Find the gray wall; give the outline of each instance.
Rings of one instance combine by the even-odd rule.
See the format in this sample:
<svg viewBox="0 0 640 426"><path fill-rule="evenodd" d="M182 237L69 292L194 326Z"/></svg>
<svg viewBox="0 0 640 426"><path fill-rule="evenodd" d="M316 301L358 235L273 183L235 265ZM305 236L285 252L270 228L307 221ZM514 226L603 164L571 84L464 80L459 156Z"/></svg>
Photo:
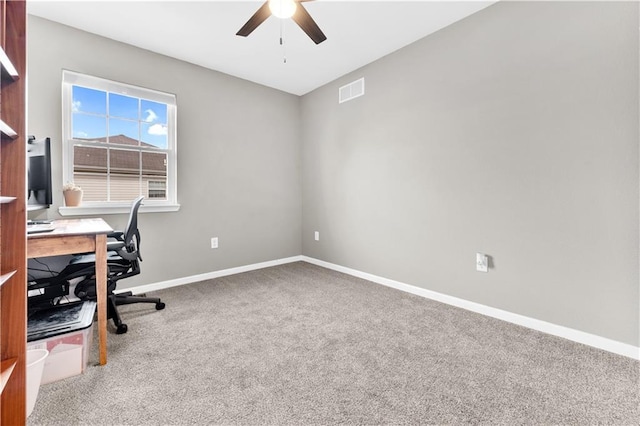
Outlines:
<svg viewBox="0 0 640 426"><path fill-rule="evenodd" d="M639 104L638 3L501 2L307 95L302 99L303 254L391 279L638 346L639 342ZM339 86L365 76L366 96L338 105L336 98ZM488 274L475 272L475 252L492 255L493 265ZM320 242L313 241L313 231L320 231Z"/></svg>
<svg viewBox="0 0 640 426"><path fill-rule="evenodd" d="M301 254L301 203L299 98L288 94L74 29L36 17L28 16L28 132L39 137L50 136L53 142L54 207L38 214L30 213L31 218L58 217L57 207L62 204L61 189L61 71L66 69L177 94L178 104L178 200L182 207L177 213L144 213L139 218L142 237L143 271L140 276L122 282L121 288L177 278ZM103 216L115 229L122 228L126 223L126 215ZM287 126L273 126L283 115L291 117ZM210 249L210 239L219 236L220 249Z"/></svg>

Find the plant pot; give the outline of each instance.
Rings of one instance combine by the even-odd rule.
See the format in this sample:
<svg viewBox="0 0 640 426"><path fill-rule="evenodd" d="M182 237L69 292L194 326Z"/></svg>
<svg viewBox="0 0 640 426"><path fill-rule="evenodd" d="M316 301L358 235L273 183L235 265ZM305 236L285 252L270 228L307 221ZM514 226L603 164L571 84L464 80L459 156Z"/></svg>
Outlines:
<svg viewBox="0 0 640 426"><path fill-rule="evenodd" d="M71 207L78 206L80 205L82 200L83 192L82 190L75 190L73 191L63 191L64 198L65 202L65 206Z"/></svg>

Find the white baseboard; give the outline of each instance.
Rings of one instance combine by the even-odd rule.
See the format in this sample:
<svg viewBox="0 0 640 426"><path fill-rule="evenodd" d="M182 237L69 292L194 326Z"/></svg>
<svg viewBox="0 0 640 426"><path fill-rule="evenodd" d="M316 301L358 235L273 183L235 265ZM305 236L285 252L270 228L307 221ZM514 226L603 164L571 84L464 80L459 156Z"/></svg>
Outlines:
<svg viewBox="0 0 640 426"><path fill-rule="evenodd" d="M640 361L640 347L635 346L577 330L528 317L440 293L374 275L302 255L300 260L350 275L413 294L478 313L549 334L607 351L635 359Z"/></svg>
<svg viewBox="0 0 640 426"><path fill-rule="evenodd" d="M130 291L135 294L139 294L236 274L299 261L303 261L403 291L474 312L522 326L607 351L635 359L640 361L640 347L627 344L577 330L495 308L392 280L306 256L300 255L291 257L242 266L149 284L126 289L122 291Z"/></svg>
<svg viewBox="0 0 640 426"><path fill-rule="evenodd" d="M180 278L128 288L122 290L122 292L130 291L134 294L139 294L173 287L221 277L275 266L300 261L302 261L303 256L292 256L294 257L285 258L253 264L237 267L216 271Z"/></svg>

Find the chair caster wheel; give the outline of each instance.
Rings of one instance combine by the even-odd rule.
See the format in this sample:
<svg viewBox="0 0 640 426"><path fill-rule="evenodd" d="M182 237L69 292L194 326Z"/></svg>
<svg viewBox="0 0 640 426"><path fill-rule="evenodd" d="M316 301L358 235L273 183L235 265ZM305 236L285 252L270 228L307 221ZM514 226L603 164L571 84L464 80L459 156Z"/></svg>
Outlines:
<svg viewBox="0 0 640 426"><path fill-rule="evenodd" d="M128 329L128 326L125 324L119 324L121 325L117 326L117 330L116 333L119 334L123 334L127 333Z"/></svg>
<svg viewBox="0 0 640 426"><path fill-rule="evenodd" d="M161 302L157 303L156 302L155 308L156 306L156 310L161 310L165 308L165 303Z"/></svg>

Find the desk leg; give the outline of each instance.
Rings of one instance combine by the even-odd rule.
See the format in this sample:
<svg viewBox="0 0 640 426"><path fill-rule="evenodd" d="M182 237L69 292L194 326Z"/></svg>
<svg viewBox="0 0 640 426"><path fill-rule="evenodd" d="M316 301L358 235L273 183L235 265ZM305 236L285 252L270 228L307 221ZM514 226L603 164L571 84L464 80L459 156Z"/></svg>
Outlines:
<svg viewBox="0 0 640 426"><path fill-rule="evenodd" d="M99 340L99 349L100 365L105 365L107 362L107 284L107 266L106 253L107 239L105 234L100 234L96 236L96 246L95 250L96 258L96 286L97 300L98 318Z"/></svg>

